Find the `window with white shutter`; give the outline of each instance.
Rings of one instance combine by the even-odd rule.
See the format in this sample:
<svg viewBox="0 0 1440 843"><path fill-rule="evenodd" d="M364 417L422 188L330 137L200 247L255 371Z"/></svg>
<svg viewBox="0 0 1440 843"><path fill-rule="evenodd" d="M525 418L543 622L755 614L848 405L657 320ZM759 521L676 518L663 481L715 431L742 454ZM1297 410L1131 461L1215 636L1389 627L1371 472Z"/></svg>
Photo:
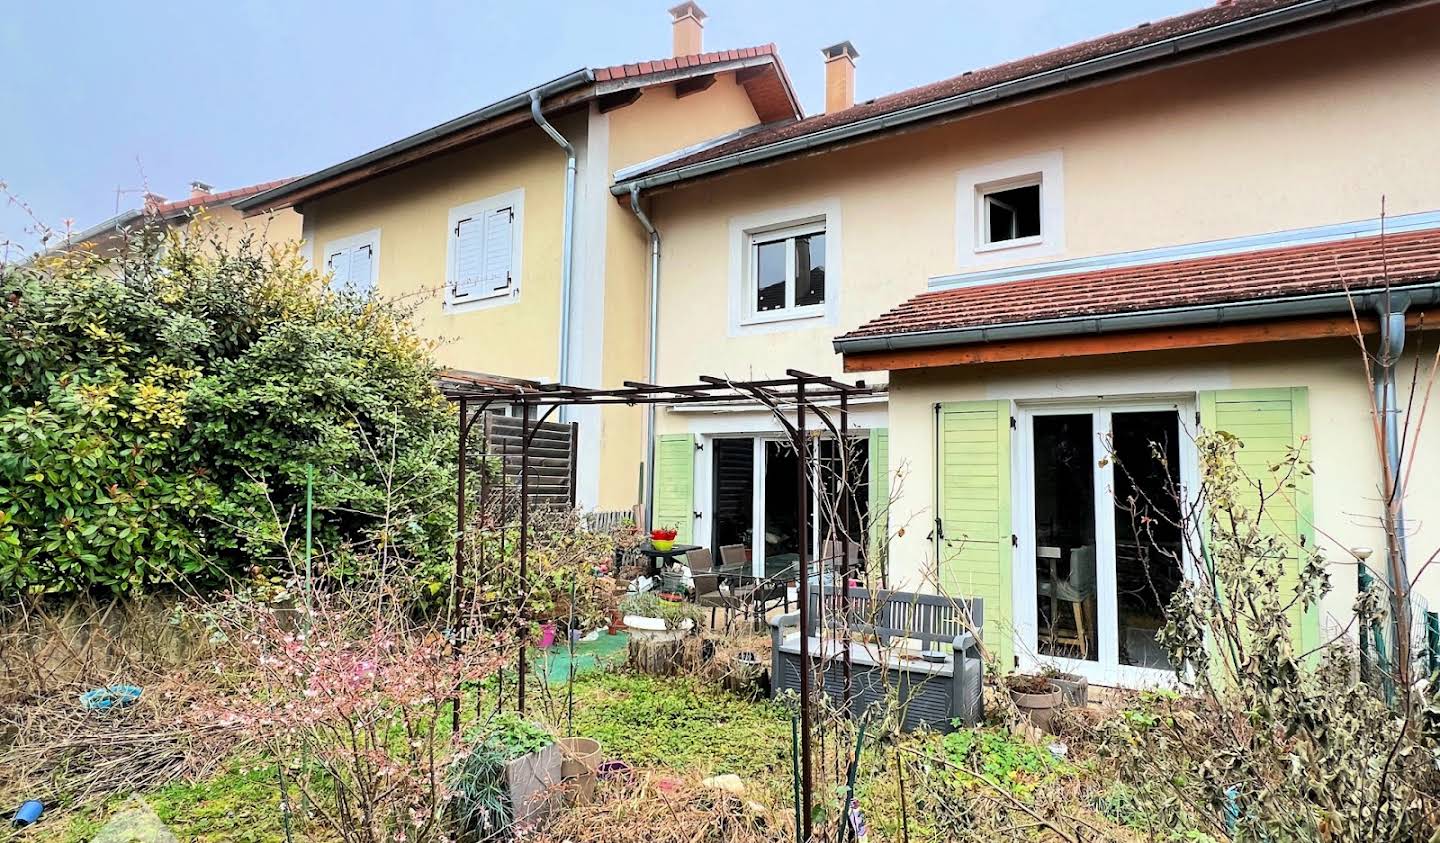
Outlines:
<svg viewBox="0 0 1440 843"><path fill-rule="evenodd" d="M367 232L328 243L323 253L325 257L325 271L329 274L331 289L367 295L372 294L376 288L378 262L379 230Z"/></svg>
<svg viewBox="0 0 1440 843"><path fill-rule="evenodd" d="M518 297L520 288L519 247L523 197L521 190L454 208L450 213L450 237L446 292L447 305L453 307L468 305L483 306L509 302Z"/></svg>

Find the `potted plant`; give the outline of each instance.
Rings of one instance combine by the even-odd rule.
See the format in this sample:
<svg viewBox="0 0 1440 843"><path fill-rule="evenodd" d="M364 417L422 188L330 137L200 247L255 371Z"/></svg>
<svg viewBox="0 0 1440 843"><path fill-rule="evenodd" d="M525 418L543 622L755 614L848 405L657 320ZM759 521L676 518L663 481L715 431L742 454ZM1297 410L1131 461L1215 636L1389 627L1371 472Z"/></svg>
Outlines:
<svg viewBox="0 0 1440 843"><path fill-rule="evenodd" d="M651 592L628 595L621 604L625 625L635 632L647 633L644 637L653 639L676 638L694 628L699 616L698 609L692 604L665 600Z"/></svg>
<svg viewBox="0 0 1440 843"><path fill-rule="evenodd" d="M452 794L452 809L462 832L462 839L489 839L502 834L515 823L532 819L549 811L550 800L562 778L563 753L552 735L542 727L509 714L501 714L471 729L464 737L466 747L449 769L448 784Z"/></svg>
<svg viewBox="0 0 1440 843"><path fill-rule="evenodd" d="M1049 733L1055 710L1062 704L1062 691L1048 676L1029 674L1011 674L1002 680L1017 709L1029 719L1033 725Z"/></svg>
<svg viewBox="0 0 1440 843"><path fill-rule="evenodd" d="M656 551L667 552L673 550L676 539L678 535L678 530L673 527L660 527L651 530L651 545Z"/></svg>

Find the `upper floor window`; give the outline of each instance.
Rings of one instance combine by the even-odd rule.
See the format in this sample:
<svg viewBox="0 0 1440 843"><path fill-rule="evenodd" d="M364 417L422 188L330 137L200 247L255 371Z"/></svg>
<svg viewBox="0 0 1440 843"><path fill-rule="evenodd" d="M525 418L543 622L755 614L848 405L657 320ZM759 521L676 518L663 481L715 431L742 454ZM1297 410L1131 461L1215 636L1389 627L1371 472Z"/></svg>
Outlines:
<svg viewBox="0 0 1440 843"><path fill-rule="evenodd" d="M749 234L749 276L747 299L750 321L763 321L824 315L827 296L826 257L826 228L823 220Z"/></svg>
<svg viewBox="0 0 1440 843"><path fill-rule="evenodd" d="M523 208L523 192L515 191L451 209L449 217L449 237L446 286L446 304L452 307L475 304L511 301L518 297L520 289L520 221Z"/></svg>
<svg viewBox="0 0 1440 843"><path fill-rule="evenodd" d="M982 222L986 244L1008 243L1018 245L1023 241L1034 241L1042 236L1041 209L1041 185L1039 174L1024 179L1022 183L1005 183L982 187L980 193Z"/></svg>
<svg viewBox="0 0 1440 843"><path fill-rule="evenodd" d="M364 295L372 295L378 286L379 246L379 230L367 232L328 243L324 251L324 269L329 274L331 287L338 291L351 291Z"/></svg>
<svg viewBox="0 0 1440 843"><path fill-rule="evenodd" d="M1060 149L1007 160L990 162L957 173L957 269L962 270L986 263L1011 263L1064 253L1065 248L1063 155Z"/></svg>

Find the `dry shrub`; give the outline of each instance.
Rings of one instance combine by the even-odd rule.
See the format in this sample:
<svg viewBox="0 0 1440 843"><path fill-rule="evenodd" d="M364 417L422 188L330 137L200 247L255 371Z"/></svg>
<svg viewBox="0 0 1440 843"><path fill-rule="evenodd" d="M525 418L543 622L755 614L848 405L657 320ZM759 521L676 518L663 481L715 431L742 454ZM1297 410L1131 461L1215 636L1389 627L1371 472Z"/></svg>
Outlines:
<svg viewBox="0 0 1440 843"><path fill-rule="evenodd" d="M107 711L86 710L77 697L94 686L79 684L55 688L22 704L0 708L0 732L13 736L0 755L0 803L11 805L32 797L63 808L74 808L116 793L143 790L179 780L193 781L213 775L241 746L241 731L200 711L183 679L146 683L141 699L127 706Z"/></svg>
<svg viewBox="0 0 1440 843"><path fill-rule="evenodd" d="M601 782L594 803L559 812L525 839L538 843L610 843L614 841L645 841L649 843L783 843L793 840L793 815L757 801L753 794L741 796L720 789L703 787L699 779L643 774L630 781Z"/></svg>

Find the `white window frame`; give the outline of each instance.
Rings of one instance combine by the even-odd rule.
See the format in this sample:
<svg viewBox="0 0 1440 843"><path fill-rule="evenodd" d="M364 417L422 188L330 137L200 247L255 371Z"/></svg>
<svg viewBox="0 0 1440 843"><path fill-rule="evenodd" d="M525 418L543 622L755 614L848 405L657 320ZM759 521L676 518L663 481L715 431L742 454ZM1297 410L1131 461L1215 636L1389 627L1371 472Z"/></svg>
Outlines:
<svg viewBox="0 0 1440 843"><path fill-rule="evenodd" d="M818 317L825 315L825 300L818 304L800 306L795 304L797 289L795 240L800 237L817 234L826 234L826 274L824 294L827 302L830 294L830 281L828 273L828 255L830 248L824 217L780 227L774 227L748 232L748 243L746 303L747 306L746 324L785 321ZM783 241L785 249L785 307L768 311L758 311L758 254L760 246Z"/></svg>
<svg viewBox="0 0 1440 843"><path fill-rule="evenodd" d="M1061 254L1065 251L1063 156L1060 149L986 164L960 171L957 175L956 196L956 263L958 272L988 263L1010 263ZM1040 235L990 242L988 228L987 195L999 191L1037 184L1040 189Z"/></svg>
<svg viewBox="0 0 1440 843"><path fill-rule="evenodd" d="M1021 669L1037 671L1049 666L1085 676L1095 683L1128 688L1171 687L1177 682L1174 670L1120 664L1118 657L1119 620L1115 603L1114 462L1109 458L1108 435L1113 428L1112 415L1117 412L1170 411L1177 412L1179 444L1179 473L1182 496L1197 487L1199 471L1193 424L1197 402L1194 393L1143 395L1088 399L1063 399L1016 402L1012 410L1018 423L1012 435L1012 510L1016 542L1012 557L1012 611L1016 649ZM1034 480L1034 418L1041 415L1090 414L1096 421L1091 458L1096 523L1097 655L1094 660L1040 654L1038 628ZM1201 576L1197 561L1190 556L1188 547L1182 543L1181 575L1194 582Z"/></svg>
<svg viewBox="0 0 1440 843"><path fill-rule="evenodd" d="M1045 234L1044 203L1046 191L1042 173L1037 172L1022 176L976 186L976 216L977 230L976 234L977 250L988 251L1021 247L1043 243ZM1039 234L1002 240L991 240L990 209L992 204L1003 205L1001 201L990 198L996 193L1031 186L1038 187L1041 229Z"/></svg>
<svg viewBox="0 0 1440 843"><path fill-rule="evenodd" d="M457 313L509 304L519 301L523 287L523 251L524 189L517 189L450 208L448 213L446 232L446 266L444 284L444 310L448 313ZM452 294L457 276L456 263L458 256L456 230L461 220L480 216L506 207L510 207L513 213L510 284L506 290L457 298Z"/></svg>
<svg viewBox="0 0 1440 843"><path fill-rule="evenodd" d="M729 222L730 242L730 335L735 336L837 324L842 289L842 248L840 207L837 199L827 199L810 203L731 218ZM825 236L825 299L822 304L794 307L795 274L793 242L787 243L786 254L787 277L786 294L787 307L780 310L761 312L757 311L758 297L756 253L758 244L784 238L823 232Z"/></svg>
<svg viewBox="0 0 1440 843"><path fill-rule="evenodd" d="M349 251L367 245L371 250L371 276L368 283L369 292L376 295L379 291L379 278L381 229L377 228L349 236L328 241L320 255L320 270L328 275L330 271L330 257L338 252ZM358 289L351 278L349 287Z"/></svg>

